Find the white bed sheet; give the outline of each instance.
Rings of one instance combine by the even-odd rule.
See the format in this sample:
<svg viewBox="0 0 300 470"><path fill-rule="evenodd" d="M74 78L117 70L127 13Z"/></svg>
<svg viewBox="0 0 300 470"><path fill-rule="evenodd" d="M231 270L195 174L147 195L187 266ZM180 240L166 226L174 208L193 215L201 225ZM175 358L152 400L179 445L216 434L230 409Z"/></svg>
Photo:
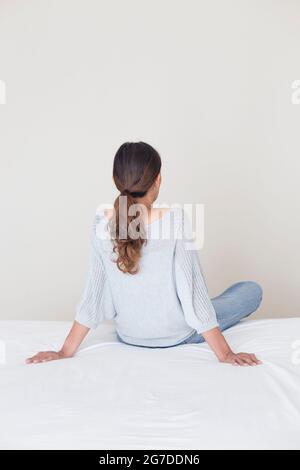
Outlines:
<svg viewBox="0 0 300 470"><path fill-rule="evenodd" d="M115 336L113 325L105 324L87 338L77 356L71 359L36 365L24 365L24 359L38 350L59 348L70 326L69 322L0 322L0 339L5 340L7 363L0 365L0 420L0 449L229 449L300 449L300 343L300 318L292 319L251 321L240 324L226 332L226 337L235 350L257 353L264 362L263 366L255 368L236 368L218 363L207 345L185 345L168 349L148 349L132 347L118 343Z"/></svg>

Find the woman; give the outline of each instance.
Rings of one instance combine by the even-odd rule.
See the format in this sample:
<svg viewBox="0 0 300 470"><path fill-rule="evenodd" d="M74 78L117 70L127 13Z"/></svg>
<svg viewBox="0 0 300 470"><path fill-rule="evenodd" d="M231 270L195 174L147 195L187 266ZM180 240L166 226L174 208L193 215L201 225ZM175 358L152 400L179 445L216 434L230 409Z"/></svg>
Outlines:
<svg viewBox="0 0 300 470"><path fill-rule="evenodd" d="M120 193L115 202L113 211L98 212L93 225L91 251L89 270L83 297L78 307L74 323L60 351L41 352L28 359L28 364L72 357L91 328L96 328L101 321L108 318L115 318L118 340L129 345L152 348L163 348L206 341L221 362L239 366L255 366L261 363L254 354L234 353L226 341L221 331L231 327L258 309L262 298L262 289L255 282L242 282L234 285L219 296L210 301L202 274L197 252L186 233L187 222L184 212L178 208L160 210L152 206L158 196L161 182L161 159L156 150L146 143L124 143L116 153L113 170L114 181Z"/></svg>

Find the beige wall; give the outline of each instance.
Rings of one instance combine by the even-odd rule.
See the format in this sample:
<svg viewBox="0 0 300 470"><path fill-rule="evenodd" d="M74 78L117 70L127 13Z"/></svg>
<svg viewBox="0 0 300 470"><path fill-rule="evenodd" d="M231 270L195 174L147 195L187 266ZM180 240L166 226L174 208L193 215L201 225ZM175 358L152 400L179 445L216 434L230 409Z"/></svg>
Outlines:
<svg viewBox="0 0 300 470"><path fill-rule="evenodd" d="M289 0L106 0L27 0L0 0L0 79L6 82L7 104L0 105L1 211L0 280L0 319L71 319L81 291L86 268L90 225L97 203L111 201L115 193L110 182L113 153L124 140L146 140L158 148L164 160L162 202L200 202L206 205L205 242L202 261L212 296L239 279L255 279L263 285L266 298L258 316L300 316L299 271L300 267L299 238L300 105L291 104L292 82L300 78L299 46L300 42L300 2Z"/></svg>

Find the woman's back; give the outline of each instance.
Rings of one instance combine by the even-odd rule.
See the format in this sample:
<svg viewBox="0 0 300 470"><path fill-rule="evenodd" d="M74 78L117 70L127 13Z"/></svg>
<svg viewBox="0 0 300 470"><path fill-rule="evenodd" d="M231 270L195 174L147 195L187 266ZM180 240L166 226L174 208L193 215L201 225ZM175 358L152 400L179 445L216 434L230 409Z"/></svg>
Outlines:
<svg viewBox="0 0 300 470"><path fill-rule="evenodd" d="M85 292L77 311L76 321L90 327L96 327L103 318L115 318L118 335L127 343L148 346L167 346L179 343L189 336L196 330L200 332L217 324L215 314L207 293L196 251L190 247L184 232L185 213L179 208L173 208L164 212L161 218L153 217L151 222L145 226L147 242L142 249L138 272L133 275L121 271L117 265L107 217L103 211L99 211L96 215L92 233L92 248L89 272Z"/></svg>

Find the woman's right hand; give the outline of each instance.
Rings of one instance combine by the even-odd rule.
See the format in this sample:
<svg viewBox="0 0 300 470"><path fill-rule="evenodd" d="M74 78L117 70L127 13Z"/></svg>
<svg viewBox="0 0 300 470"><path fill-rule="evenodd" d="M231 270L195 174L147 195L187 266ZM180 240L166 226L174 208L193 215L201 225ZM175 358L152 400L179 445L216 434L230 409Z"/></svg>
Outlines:
<svg viewBox="0 0 300 470"><path fill-rule="evenodd" d="M254 354L242 353L238 353L236 354L230 351L226 357L221 359L220 362L225 363L231 364L235 366L254 366L261 365L262 363Z"/></svg>
<svg viewBox="0 0 300 470"><path fill-rule="evenodd" d="M226 363L231 364L235 366L256 366L262 364L257 358L254 354L242 353L235 354L231 349L222 333L219 328L214 328L202 334L204 338L214 352L221 363Z"/></svg>
<svg viewBox="0 0 300 470"><path fill-rule="evenodd" d="M61 353L63 352L47 351L43 351L45 352L40 352L29 358L26 361L27 364L34 363L41 363L61 359L68 357Z"/></svg>

